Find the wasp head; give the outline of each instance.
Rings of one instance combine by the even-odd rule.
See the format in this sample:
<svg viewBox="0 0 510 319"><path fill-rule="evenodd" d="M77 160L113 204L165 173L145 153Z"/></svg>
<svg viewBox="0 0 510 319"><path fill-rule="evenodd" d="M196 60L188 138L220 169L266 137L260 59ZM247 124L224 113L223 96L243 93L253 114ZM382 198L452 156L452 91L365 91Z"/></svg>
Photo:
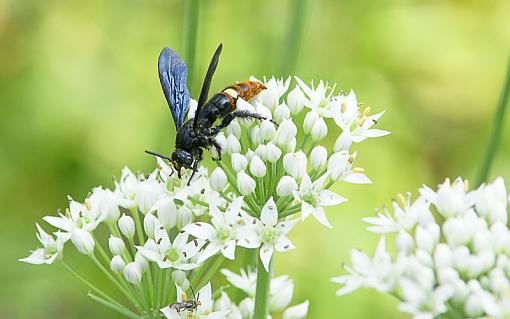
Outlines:
<svg viewBox="0 0 510 319"><path fill-rule="evenodd" d="M191 154L181 149L177 149L172 153L171 157L172 163L175 169L177 170L179 178L181 178L181 169L184 168L191 168L192 166L193 158Z"/></svg>

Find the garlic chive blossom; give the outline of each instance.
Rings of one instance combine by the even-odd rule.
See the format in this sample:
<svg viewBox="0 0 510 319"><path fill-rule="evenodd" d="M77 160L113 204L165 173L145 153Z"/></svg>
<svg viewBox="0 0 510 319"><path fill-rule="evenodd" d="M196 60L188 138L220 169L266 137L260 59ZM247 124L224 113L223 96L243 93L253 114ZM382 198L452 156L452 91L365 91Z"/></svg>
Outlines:
<svg viewBox="0 0 510 319"><path fill-rule="evenodd" d="M294 288L287 277L271 278L270 263L276 252L283 252L295 248L287 236L298 222L312 215L321 223L330 227L324 208L342 203L345 199L328 188L336 182L370 183L361 168L355 166L356 154L350 147L370 137L382 136L388 133L374 128L382 114L370 115L368 108L360 109L353 93L346 95L338 93L325 82L309 86L299 79L263 79L267 88L251 101L237 100L237 109L254 111L272 120L253 121L237 118L215 138L222 151L222 159L214 162L217 167L210 172L203 166L198 167L190 184L191 170L186 170L180 180L169 163L157 157L155 169L147 174L136 173L125 167L119 179L114 180L113 188L95 187L82 203L69 197L69 207L53 216L44 216L44 220L55 228L48 234L38 225L37 237L42 246L20 261L35 264L51 264L60 262L91 290L90 297L129 318L151 318L159 311L168 318L243 318L266 319L267 315L287 319L305 318L308 308L308 301L289 308ZM213 293L208 282L225 262L232 260L248 269L254 267L253 258L238 259L237 245L254 252L260 261L257 274L249 272L249 291L244 299L235 304L225 291ZM121 294L125 300L116 300L76 273L63 259L64 246L69 242L89 259ZM191 288L202 286L197 310L177 312L169 305L183 300L183 290L174 290L175 285L186 290L185 295L191 297ZM492 204L493 192L488 189L477 203L477 209L491 220L501 220L501 204ZM452 201L443 200L457 190L449 190L434 199L451 214L462 208L463 199ZM421 231L426 250L430 251L436 242L433 230L427 228ZM373 227L397 229L392 221L381 220ZM410 250L413 244L407 236L401 236L402 246ZM472 284L473 296L482 295L481 289ZM258 295L253 287L258 278L261 284ZM220 154L213 148L210 155L217 160ZM193 99L189 105L197 105Z"/></svg>
<svg viewBox="0 0 510 319"><path fill-rule="evenodd" d="M409 197L399 196L400 203L393 203L393 214L387 211L376 216L363 219L370 225L369 230L382 235L373 258L355 249L351 253L352 265L344 267L347 273L331 280L341 285L336 295L344 295L362 287L369 288L398 297L400 301L399 310L412 314L414 318L508 318L510 314L510 303L508 297L510 278L508 271L510 267L510 231L508 227L508 194L502 177L493 182L470 191L466 182L459 178L452 183L448 179L435 191L424 185L420 190L420 196L412 203ZM386 249L385 234L395 234L395 252L393 256Z"/></svg>

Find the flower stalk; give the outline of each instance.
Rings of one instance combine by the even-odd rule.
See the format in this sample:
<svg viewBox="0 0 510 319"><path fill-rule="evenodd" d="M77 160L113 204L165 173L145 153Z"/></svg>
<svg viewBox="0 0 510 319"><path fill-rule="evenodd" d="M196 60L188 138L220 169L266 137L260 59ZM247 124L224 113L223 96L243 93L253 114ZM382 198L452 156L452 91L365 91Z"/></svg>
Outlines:
<svg viewBox="0 0 510 319"><path fill-rule="evenodd" d="M505 79L494 117L485 153L481 164L480 171L477 178L477 186L487 181L496 153L500 143L502 132L502 128L509 102L510 92L510 57L509 57Z"/></svg>
<svg viewBox="0 0 510 319"><path fill-rule="evenodd" d="M257 265L257 278L255 299L254 314L253 319L266 319L269 312L269 297L270 291L271 277L272 261L269 262L268 270L266 270L261 260L259 258Z"/></svg>

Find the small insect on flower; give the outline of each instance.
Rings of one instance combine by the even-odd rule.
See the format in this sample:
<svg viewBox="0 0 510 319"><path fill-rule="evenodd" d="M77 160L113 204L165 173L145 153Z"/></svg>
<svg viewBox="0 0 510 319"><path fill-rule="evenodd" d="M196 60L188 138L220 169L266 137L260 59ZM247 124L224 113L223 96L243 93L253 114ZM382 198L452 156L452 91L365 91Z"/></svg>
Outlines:
<svg viewBox="0 0 510 319"><path fill-rule="evenodd" d="M172 114L176 129L175 149L170 158L147 150L146 153L166 159L172 163L180 178L184 169L192 169L192 173L188 181L188 186L197 169L198 165L203 157L203 149L213 146L218 154L218 160L221 160L221 145L214 139L220 130L227 127L236 117L247 119L265 120L267 118L257 113L253 113L247 110L236 110L236 103L238 98L248 101L256 96L267 87L262 83L257 81L241 82L228 87L216 94L207 101L211 81L216 68L222 48L221 43L215 52L211 61L203 83L194 118L184 122L189 109L190 95L186 85L187 67L185 63L176 52L169 48L164 48L159 57L158 66L161 85ZM214 126L218 119L222 120L219 125Z"/></svg>
<svg viewBox="0 0 510 319"><path fill-rule="evenodd" d="M192 287L190 285L190 288L193 294L193 299L180 301L181 302L176 302L170 305L169 307L179 313L182 311L187 311L192 312L196 310L200 305L200 301L199 300L200 292L196 297Z"/></svg>

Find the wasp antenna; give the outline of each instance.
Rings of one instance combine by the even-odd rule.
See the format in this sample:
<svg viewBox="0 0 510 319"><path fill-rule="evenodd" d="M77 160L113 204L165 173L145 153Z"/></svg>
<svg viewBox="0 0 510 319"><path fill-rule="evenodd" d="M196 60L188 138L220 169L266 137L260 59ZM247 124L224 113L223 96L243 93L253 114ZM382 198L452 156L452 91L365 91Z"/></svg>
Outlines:
<svg viewBox="0 0 510 319"><path fill-rule="evenodd" d="M168 157L157 153L146 150L145 149L145 153L158 157L169 160L170 162L171 160L172 159Z"/></svg>

